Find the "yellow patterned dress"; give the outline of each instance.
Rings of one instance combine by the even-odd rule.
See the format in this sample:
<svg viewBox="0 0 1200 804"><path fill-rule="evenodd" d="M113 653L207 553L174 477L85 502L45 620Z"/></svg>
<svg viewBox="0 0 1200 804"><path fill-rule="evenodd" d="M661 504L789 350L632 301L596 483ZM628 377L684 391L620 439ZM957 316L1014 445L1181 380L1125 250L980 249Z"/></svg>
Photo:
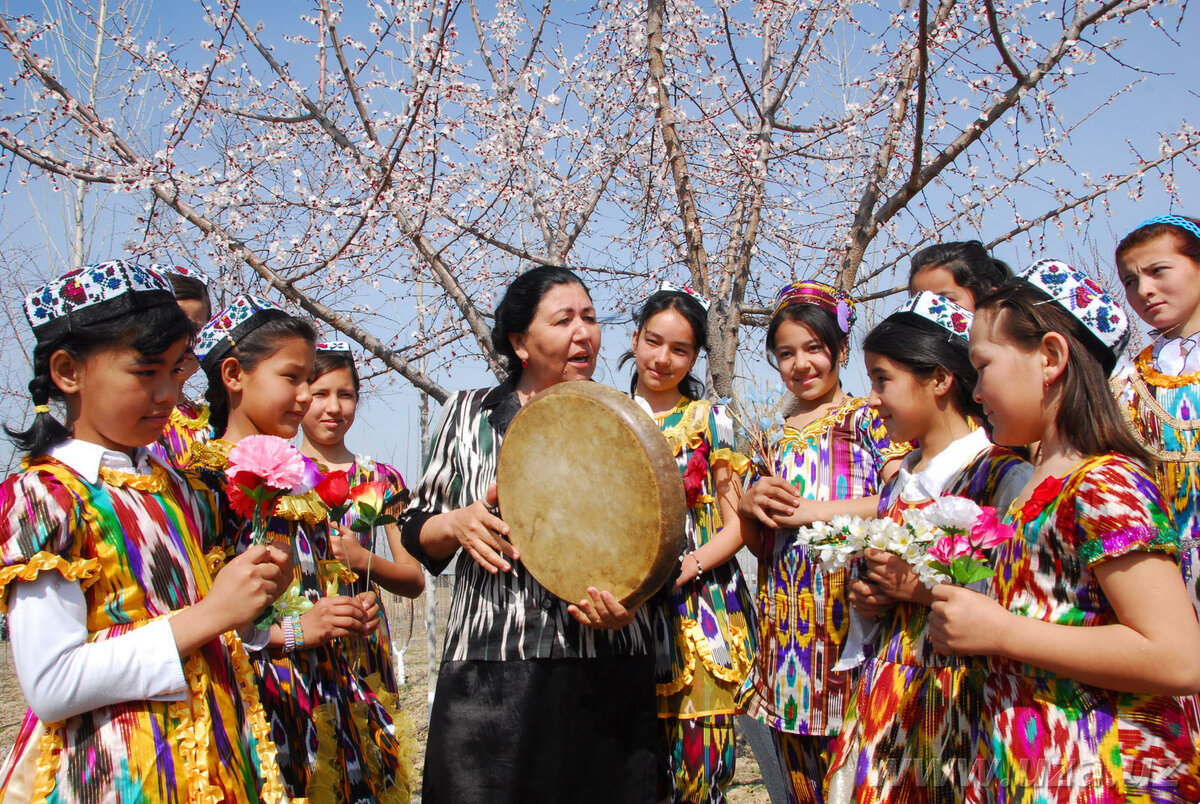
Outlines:
<svg viewBox="0 0 1200 804"><path fill-rule="evenodd" d="M126 474L103 469L96 483L90 483L59 461L41 456L0 486L0 604L7 608L11 583L35 579L42 572L56 572L82 586L88 607L87 626L91 642L114 638L198 602L210 589L212 578L202 547L201 535L215 533L218 523L213 495L195 479L156 466L150 475ZM39 753L32 800L51 802L280 802L283 788L250 663L237 635L227 634L204 645L184 660L183 670L190 687L189 700L177 702L135 700L98 709L21 733L27 740L40 732L37 746L16 744L13 756L34 747Z"/></svg>
<svg viewBox="0 0 1200 804"><path fill-rule="evenodd" d="M409 802L413 776L412 756L415 750L411 720L397 711L395 696L387 691L378 675L363 677L336 644L328 643L290 652L262 650L251 656L287 791L294 797L306 797L314 804L333 802ZM295 581L276 607L316 602L337 591L340 584L356 577L342 564L332 558L329 546L328 510L313 491L305 495L282 498L267 526L277 542L290 542L295 564ZM224 502L228 455L233 443L215 439L193 450L193 466ZM224 537L220 545L230 557L252 545L252 524L223 503Z"/></svg>
<svg viewBox="0 0 1200 804"><path fill-rule="evenodd" d="M716 567L706 567L703 575L672 591L651 615L655 638L658 713L664 752L671 765L672 800L692 802L724 801L723 789L733 778L735 755L733 719L739 710L736 695L750 669L755 649L752 600L735 558ZM748 469L749 460L730 449L734 437L731 418L718 406L684 397L674 409L655 417L673 450L681 473L696 479L690 492L684 555L710 541L722 527L713 471L724 465L733 473L734 481Z"/></svg>

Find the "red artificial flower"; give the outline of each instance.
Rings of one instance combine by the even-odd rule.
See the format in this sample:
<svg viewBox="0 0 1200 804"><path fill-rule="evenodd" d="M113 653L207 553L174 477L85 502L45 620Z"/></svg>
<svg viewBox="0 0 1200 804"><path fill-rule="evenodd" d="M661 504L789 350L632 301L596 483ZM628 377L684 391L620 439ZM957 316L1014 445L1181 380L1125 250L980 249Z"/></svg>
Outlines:
<svg viewBox="0 0 1200 804"><path fill-rule="evenodd" d="M708 472L708 460L709 446L706 440L701 440L700 445L695 449L690 457L684 472L683 478L687 504L689 508L695 506L703 490L704 482Z"/></svg>
<svg viewBox="0 0 1200 804"><path fill-rule="evenodd" d="M252 491L266 485L263 478L249 471L240 471L229 478L226 488L226 492L230 508L237 513L250 519L254 516L256 501L247 493L247 489Z"/></svg>
<svg viewBox="0 0 1200 804"><path fill-rule="evenodd" d="M329 473L315 486L314 490L319 496L324 504L332 510L345 504L350 494L346 470L337 470Z"/></svg>
<svg viewBox="0 0 1200 804"><path fill-rule="evenodd" d="M1057 498L1062 488L1062 480L1056 477L1048 477L1038 485L1031 496L1022 506L1021 513L1023 519L1028 520L1036 518L1051 503Z"/></svg>

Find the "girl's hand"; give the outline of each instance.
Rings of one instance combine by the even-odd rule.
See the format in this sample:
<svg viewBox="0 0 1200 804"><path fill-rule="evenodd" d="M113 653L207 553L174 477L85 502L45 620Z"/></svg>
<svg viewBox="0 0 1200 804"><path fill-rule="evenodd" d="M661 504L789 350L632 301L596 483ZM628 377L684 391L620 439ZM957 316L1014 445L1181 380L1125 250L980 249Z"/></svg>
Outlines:
<svg viewBox="0 0 1200 804"><path fill-rule="evenodd" d="M335 531L330 533L330 547L332 555L350 569L356 572L363 572L367 571L372 554L365 548L361 544L353 531L343 525L338 525Z"/></svg>
<svg viewBox="0 0 1200 804"><path fill-rule="evenodd" d="M588 587L587 591L590 598L582 600L578 605L568 605L568 612L579 622L585 625L597 628L616 629L623 628L631 623L639 607L627 609L608 591L600 591L593 587Z"/></svg>
<svg viewBox="0 0 1200 804"><path fill-rule="evenodd" d="M263 611L285 592L292 580L291 554L276 547L254 545L228 562L217 574L209 591L202 602L220 633L231 630L238 630L250 626Z"/></svg>
<svg viewBox="0 0 1200 804"><path fill-rule="evenodd" d="M313 647L326 644L336 638L353 634L358 635L365 633L366 613L362 604L355 598L344 596L323 597L301 616L300 621L305 647Z"/></svg>
<svg viewBox="0 0 1200 804"><path fill-rule="evenodd" d="M924 584L913 571L911 566L902 558L886 551L869 548L865 552L868 568L866 576L878 592L894 601L903 601L916 602L928 605L933 601L932 595Z"/></svg>
<svg viewBox="0 0 1200 804"><path fill-rule="evenodd" d="M511 563L504 557L514 561L519 559L519 552L506 538L509 532L508 526L498 517L491 513L488 506L495 506L498 501L497 488L494 482L489 486L484 500L479 500L464 508L457 509L447 514L447 526L466 552L481 566L492 574L511 570Z"/></svg>
<svg viewBox="0 0 1200 804"><path fill-rule="evenodd" d="M928 621L929 635L934 648L943 654L984 655L1000 653L1005 631L1013 615L991 597L963 587L947 584L938 584L931 592L934 600Z"/></svg>
<svg viewBox="0 0 1200 804"><path fill-rule="evenodd" d="M788 482L780 478L772 476L763 478L754 483L746 493L741 496L738 507L739 514L755 519L770 528L775 529L779 527L776 517L792 515L802 499Z"/></svg>
<svg viewBox="0 0 1200 804"><path fill-rule="evenodd" d="M856 579L850 584L848 596L852 606L864 617L869 618L877 617L882 609L893 604L895 600L880 590L877 586L862 579Z"/></svg>
<svg viewBox="0 0 1200 804"><path fill-rule="evenodd" d="M369 634L373 633L380 627L380 607L377 594L373 591L366 591L355 596L355 601L362 607L364 614L364 623L363 625L364 633Z"/></svg>

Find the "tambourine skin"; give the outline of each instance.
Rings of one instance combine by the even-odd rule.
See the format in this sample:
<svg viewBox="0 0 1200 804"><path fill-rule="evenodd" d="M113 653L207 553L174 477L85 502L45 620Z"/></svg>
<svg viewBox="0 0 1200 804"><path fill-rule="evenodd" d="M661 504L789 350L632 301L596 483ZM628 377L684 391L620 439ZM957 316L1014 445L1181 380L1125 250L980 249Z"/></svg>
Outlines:
<svg viewBox="0 0 1200 804"><path fill-rule="evenodd" d="M510 528L509 539L518 550L525 568L551 593L573 604L587 598L588 586L609 591L627 607L643 603L667 581L683 550L687 508L682 479L672 450L656 424L631 398L612 388L588 380L559 383L535 396L515 415L505 435L498 458L497 479L501 517Z"/></svg>

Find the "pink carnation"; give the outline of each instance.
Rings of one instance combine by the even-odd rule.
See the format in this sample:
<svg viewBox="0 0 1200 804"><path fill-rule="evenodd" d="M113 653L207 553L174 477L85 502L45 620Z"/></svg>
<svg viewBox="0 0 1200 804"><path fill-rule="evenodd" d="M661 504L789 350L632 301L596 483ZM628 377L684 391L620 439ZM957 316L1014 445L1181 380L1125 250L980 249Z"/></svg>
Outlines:
<svg viewBox="0 0 1200 804"><path fill-rule="evenodd" d="M245 436L229 453L229 465L226 471L227 476L231 478L240 473L248 473L262 479L272 489L289 491L302 484L308 474L306 463L300 452L282 438L268 435Z"/></svg>

